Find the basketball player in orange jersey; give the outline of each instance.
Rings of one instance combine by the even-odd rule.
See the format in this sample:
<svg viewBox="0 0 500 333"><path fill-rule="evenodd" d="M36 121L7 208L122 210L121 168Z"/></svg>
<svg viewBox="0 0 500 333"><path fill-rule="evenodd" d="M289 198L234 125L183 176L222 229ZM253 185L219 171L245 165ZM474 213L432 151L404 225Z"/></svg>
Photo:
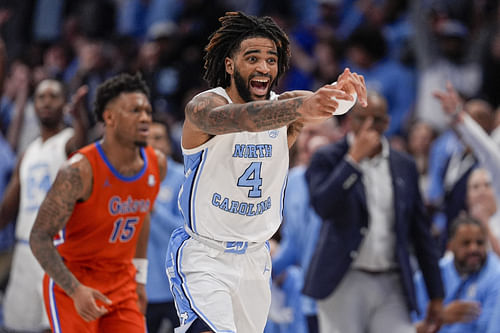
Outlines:
<svg viewBox="0 0 500 333"><path fill-rule="evenodd" d="M95 109L97 119L104 122L104 135L102 140L80 149L59 171L54 183L41 206L30 236L30 244L32 251L46 273L44 280L44 299L53 332L145 332L144 312L146 305L145 285L147 268L146 254L149 229L149 214L158 191L160 182L166 172L166 160L164 155L146 146L152 111L148 97L149 91L141 77L122 74L106 81L97 90Z"/></svg>

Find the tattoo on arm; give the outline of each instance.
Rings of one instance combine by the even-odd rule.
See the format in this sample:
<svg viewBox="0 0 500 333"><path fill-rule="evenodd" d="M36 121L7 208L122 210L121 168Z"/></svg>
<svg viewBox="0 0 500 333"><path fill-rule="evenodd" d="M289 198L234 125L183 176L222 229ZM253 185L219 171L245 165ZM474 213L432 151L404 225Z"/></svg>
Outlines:
<svg viewBox="0 0 500 333"><path fill-rule="evenodd" d="M242 104L228 104L223 101L221 102L222 97L211 94L206 94L198 97L186 105L186 116L200 129L209 134L214 135L242 131L261 131L273 129L287 125L301 117L299 110L304 98L300 97L281 101L276 100L268 101L258 101Z"/></svg>
<svg viewBox="0 0 500 333"><path fill-rule="evenodd" d="M75 205L83 190L83 181L78 168L73 166L68 166L61 169L39 210L37 217L30 236L30 245L33 253L42 267L67 294L71 295L79 284L78 280L74 276L68 269L63 262L53 243L53 237L64 227L72 213Z"/></svg>

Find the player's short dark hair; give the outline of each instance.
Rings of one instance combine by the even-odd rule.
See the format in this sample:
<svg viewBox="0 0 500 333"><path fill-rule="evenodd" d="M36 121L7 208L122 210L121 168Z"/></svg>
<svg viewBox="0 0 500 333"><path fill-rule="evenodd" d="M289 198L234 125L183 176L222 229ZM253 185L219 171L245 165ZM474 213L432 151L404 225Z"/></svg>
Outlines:
<svg viewBox="0 0 500 333"><path fill-rule="evenodd" d="M469 215L465 213L463 213L453 220L450 226L448 235L448 239L451 241L455 236L460 226L465 225L474 225L478 226L481 230L485 231L485 230L482 224L476 219Z"/></svg>
<svg viewBox="0 0 500 333"><path fill-rule="evenodd" d="M209 42L205 48L206 53L204 57L204 78L212 88L219 86L225 88L230 85L230 78L225 69L225 57L231 57L238 50L242 41L249 38L258 37L262 37L270 39L276 44L278 56L278 70L277 79L285 72L289 65L290 53L289 39L285 33L275 22L271 17L266 16L262 17L258 17L247 15L241 12L227 12L225 16L218 19L221 23L221 27L210 36Z"/></svg>
<svg viewBox="0 0 500 333"><path fill-rule="evenodd" d="M107 106L107 104L122 93L135 92L141 92L149 98L149 89L146 83L142 78L142 74L138 73L131 75L126 73L122 73L107 80L98 86L94 106L94 112L98 121L103 121L103 113Z"/></svg>

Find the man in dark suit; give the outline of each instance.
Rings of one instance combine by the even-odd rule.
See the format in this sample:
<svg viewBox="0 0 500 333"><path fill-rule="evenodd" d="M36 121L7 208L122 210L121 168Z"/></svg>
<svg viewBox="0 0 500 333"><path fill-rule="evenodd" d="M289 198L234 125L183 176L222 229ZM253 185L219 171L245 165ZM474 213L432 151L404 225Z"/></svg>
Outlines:
<svg viewBox="0 0 500 333"><path fill-rule="evenodd" d="M348 116L351 123L351 132L340 142L322 148L313 157L306 174L313 206L323 222L317 246L306 277L304 293L318 300L318 312L321 332L342 333L414 332L409 313L416 308L416 304L409 250L411 243L423 274L430 299L425 322L427 332L437 332L441 323L442 300L444 293L439 269L437 248L431 237L429 227L430 223L425 213L418 185L418 173L414 161L406 155L391 149L383 134L389 123L386 100L381 96L372 92L368 94L368 109L362 109L356 105Z"/></svg>

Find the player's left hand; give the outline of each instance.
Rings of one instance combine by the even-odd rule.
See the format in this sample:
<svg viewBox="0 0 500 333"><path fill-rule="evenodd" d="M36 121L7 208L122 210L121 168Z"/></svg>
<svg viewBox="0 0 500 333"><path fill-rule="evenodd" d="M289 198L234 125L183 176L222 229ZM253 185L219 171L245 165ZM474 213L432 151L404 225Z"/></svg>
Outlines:
<svg viewBox="0 0 500 333"><path fill-rule="evenodd" d="M367 91L365 81L363 76L356 73L351 72L349 68L346 68L342 74L338 77L337 82L336 88L342 90L348 94L352 94L356 93L358 101L363 107L367 107Z"/></svg>
<svg viewBox="0 0 500 333"><path fill-rule="evenodd" d="M137 283L136 291L138 296L138 306L141 313L145 315L146 314L147 302L147 297L146 292L145 285L140 283Z"/></svg>

